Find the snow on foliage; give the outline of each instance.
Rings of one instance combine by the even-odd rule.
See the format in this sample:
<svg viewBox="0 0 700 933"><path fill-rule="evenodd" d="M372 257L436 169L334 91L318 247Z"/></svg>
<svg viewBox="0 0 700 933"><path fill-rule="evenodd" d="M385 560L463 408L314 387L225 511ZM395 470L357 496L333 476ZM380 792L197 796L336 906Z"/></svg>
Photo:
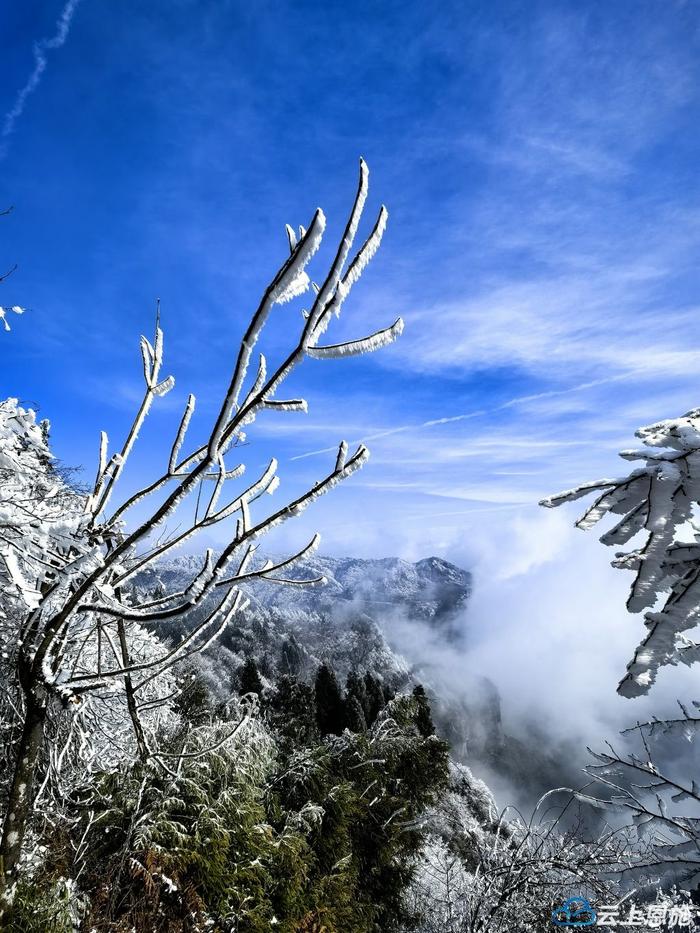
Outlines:
<svg viewBox="0 0 700 933"><path fill-rule="evenodd" d="M25 611L35 607L42 596L36 581L59 565L58 551L72 540L80 522L81 504L56 467L48 446L49 425L47 421L37 423L35 412L19 405L18 400L10 398L0 404L0 599L9 601L15 611Z"/></svg>
<svg viewBox="0 0 700 933"><path fill-rule="evenodd" d="M7 313L12 312L19 315L23 314L26 309L20 306L17 305L9 307L0 307L0 320L4 327L5 331L10 331L11 328L7 319Z"/></svg>
<svg viewBox="0 0 700 933"><path fill-rule="evenodd" d="M595 492L600 494L575 524L586 531L608 514L622 517L600 539L605 545L626 545L640 533L644 536L639 545L616 553L612 565L635 573L627 603L628 611L635 613L646 609L644 620L647 632L637 649L618 688L619 694L632 697L647 693L662 666L683 663L689 665L700 659L700 646L685 635L700 622L700 526L696 520L700 497L700 409L694 409L679 418L664 421L639 429L636 434L646 447L620 452L622 459L645 462L625 477L587 483L541 501L545 507L555 507ZM661 597L665 597L663 604L656 606Z"/></svg>
<svg viewBox="0 0 700 933"><path fill-rule="evenodd" d="M624 851L613 834L606 831L589 839L560 821L565 808L552 815L553 807L542 807L546 796L528 819L511 807L499 813L489 790L464 767L452 766L448 790L435 807L427 823L428 835L415 863L415 874L406 896L409 903L420 919L415 928L421 933L506 933L540 933L551 925L551 905L572 887L578 895L593 895L596 900L617 900L619 889L616 879L604 875L618 866Z"/></svg>
<svg viewBox="0 0 700 933"><path fill-rule="evenodd" d="M275 573L293 561L296 554L272 567L248 568L256 539L305 510L309 505L363 466L369 453L362 444L351 456L338 458L325 477L295 499L266 514L260 498L277 490L276 462L228 497L230 483L243 476L243 464L230 468L225 457L244 440L242 428L267 411L306 411L305 400L276 400L276 392L293 369L309 356L379 245L387 216L383 208L366 243L350 258L368 192L368 168L361 159L358 189L341 240L295 343L269 375L263 358L251 388L245 393L248 364L274 307L303 294L311 284L305 268L320 246L326 217L317 209L309 228L289 237L290 251L265 291L240 342L227 390L217 405L205 442L181 458L195 402L190 395L161 474L113 508L112 501L153 402L175 388L173 376L161 377L164 341L158 311L153 342L141 337L144 395L120 448L110 454L107 435L101 434L97 475L87 495L71 489L53 466L47 443L47 430L36 425L34 415L10 399L0 409L0 470L4 479L0 496L0 597L14 612L3 642L19 725L0 852L0 897L18 862L31 807L26 790L33 785L41 755L45 753L49 713L55 705L80 711L81 748L90 711L118 696L117 706L127 711L140 761L164 766L156 747L153 709L169 694L171 669L218 638L246 605L238 584L253 578L280 584L288 581ZM230 517L234 518L225 548L178 593L152 600L147 611L131 604L123 589L130 577L192 537ZM176 644L166 646L145 633L149 625L190 617L191 610L216 595L208 609ZM169 535L158 536L184 503L192 503L194 515ZM377 335L361 342L363 351L380 348L388 339ZM127 525L139 503L142 517ZM91 729L109 720L92 717ZM402 325L398 321L390 331L397 336Z"/></svg>
<svg viewBox="0 0 700 933"><path fill-rule="evenodd" d="M49 422L37 423L35 413L20 406L16 398L0 403L0 604L4 610L0 621L1 669L6 701L20 706L15 666L23 633L22 621L39 607L48 585L58 587L52 599L59 598L58 576L68 561L76 571L90 565L89 552L81 539L84 499L58 470L48 445ZM72 722L53 725L55 741L48 746L48 776L56 787L65 789L77 764L103 767L134 755L133 738L124 697L114 681L88 693L74 709ZM69 670L76 678L98 666L98 643L111 637L106 627L99 634L85 617L73 638L66 639L64 668L47 672L59 693ZM163 653L165 647L146 630L134 627L130 633L131 660L144 663ZM174 689L172 678L149 684L142 699L148 704ZM156 708L144 714L145 727L155 732L163 723L163 711ZM6 714L3 703L2 729L12 725L14 717ZM70 587L73 577L68 573L65 587Z"/></svg>

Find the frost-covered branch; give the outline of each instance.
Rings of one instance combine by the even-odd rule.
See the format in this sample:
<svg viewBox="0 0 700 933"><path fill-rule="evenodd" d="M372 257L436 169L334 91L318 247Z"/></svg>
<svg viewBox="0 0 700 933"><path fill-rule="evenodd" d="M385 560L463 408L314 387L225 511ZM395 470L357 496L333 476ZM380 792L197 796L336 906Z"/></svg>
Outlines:
<svg viewBox="0 0 700 933"><path fill-rule="evenodd" d="M594 834L585 830L579 815L570 815L571 796L552 819L543 814L542 805L548 800L546 794L528 818L513 808L507 808L488 822L479 824L472 820L452 820L445 826L445 814L440 815L417 864L417 874L410 891L412 902L421 914L422 921L417 928L422 933L520 933L546 929L551 925L552 905L572 886L578 895L597 900L614 900L619 889L614 871L625 861L625 833L606 830Z"/></svg>
<svg viewBox="0 0 700 933"><path fill-rule="evenodd" d="M576 500L598 489L600 494L575 525L586 530L608 514L622 516L600 539L605 545L626 545L639 534L643 536L640 545L616 553L613 566L635 572L626 608L635 613L646 609L644 622L647 632L637 649L618 688L622 695L632 697L647 693L662 665L694 664L700 657L700 649L684 634L700 623L700 527L695 520L700 501L700 409L694 409L680 418L661 422L638 430L637 435L648 449L621 451L623 460L645 460L645 465L634 470L626 477L585 484L543 500L542 505L552 507ZM657 609L657 602L662 596L665 602Z"/></svg>
<svg viewBox="0 0 700 933"><path fill-rule="evenodd" d="M257 578L276 584L317 584L322 578L301 581L278 575L317 544L317 537L307 548L270 566L253 567L254 541L301 512L365 464L369 453L362 444L349 458L345 442L327 476L293 500L284 503L268 514L261 506L262 496L275 494L280 484L275 459L254 479L229 492L244 473L245 465L227 466L227 455L246 440L244 429L260 415L307 411L306 400L276 397L286 378L305 358L352 355L381 348L400 336L402 321L367 338L321 347L317 344L380 245L388 214L383 207L369 236L353 257L352 251L368 192L368 167L361 161L358 187L348 219L328 272L319 286L313 286L314 299L290 348L274 366L260 354L255 377L248 382L248 367L275 307L284 305L313 288L306 268L319 249L326 225L322 210L315 211L308 229L300 228L298 237L287 228L290 251L265 290L240 343L226 391L215 408L216 415L201 441L186 453L196 402L190 394L164 459L163 473L115 506L123 476L153 403L173 389L173 376L162 377L164 338L158 313L153 340L140 338L144 385L143 397L123 442L111 451L106 433L101 434L93 489L84 498L57 478L54 493L47 494L45 479L50 458L45 431L14 403L0 410L0 430L16 440L0 448L0 469L22 474L10 513L21 526L8 535L0 507L0 587L18 609L16 674L25 702L25 730L16 750L16 763L0 853L6 880L15 869L30 808L29 796L43 743L47 710L54 702L78 711L125 699L142 759L158 760L141 723L142 710L158 710L158 699L173 694L169 672L175 664L210 645L246 605L239 587ZM215 560L211 554L179 593L133 606L124 585L170 551L204 530L228 524L227 542ZM165 649L142 625L180 619L225 587L226 591L173 649ZM36 509L24 507L22 494L31 470L43 479ZM196 500L195 513L165 538L158 536ZM50 514L51 503L66 499L71 506ZM138 504L140 518L127 525ZM102 728L96 717L91 727Z"/></svg>
<svg viewBox="0 0 700 933"><path fill-rule="evenodd" d="M619 751L608 742L606 751L598 752L589 751L596 762L585 769L599 789L598 793L577 791L575 798L597 810L614 814L617 821L626 824L633 835L629 848L629 858L618 869L619 874L632 873L639 875L652 869L671 872L687 881L696 879L700 871L700 787L694 778L681 777L673 772L679 770L679 762L660 765L654 754L650 740L659 735L676 735L680 730L681 720L654 720L626 730L623 734L637 733L641 748L640 753ZM691 727L691 733L683 736L692 741L696 731Z"/></svg>

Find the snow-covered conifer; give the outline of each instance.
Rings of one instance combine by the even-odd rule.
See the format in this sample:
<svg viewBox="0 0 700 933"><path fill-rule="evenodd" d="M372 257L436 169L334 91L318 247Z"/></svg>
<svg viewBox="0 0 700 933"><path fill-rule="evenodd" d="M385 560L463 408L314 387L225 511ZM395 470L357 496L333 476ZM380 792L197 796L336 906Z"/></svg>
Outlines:
<svg viewBox="0 0 700 933"><path fill-rule="evenodd" d="M597 492L596 498L576 524L578 528L588 529L609 514L617 517L616 523L599 539L607 546L624 546L640 535L638 543L616 553L613 566L635 573L626 606L631 613L646 610L644 617L645 633L618 688L622 695L632 697L647 693L662 666L694 663L700 659L700 645L686 635L700 623L700 526L697 521L700 504L700 409L693 409L681 417L664 421L640 429L635 433L645 446L640 449L623 450L619 455L625 460L643 462L626 476L586 483L543 500L542 505L552 508Z"/></svg>

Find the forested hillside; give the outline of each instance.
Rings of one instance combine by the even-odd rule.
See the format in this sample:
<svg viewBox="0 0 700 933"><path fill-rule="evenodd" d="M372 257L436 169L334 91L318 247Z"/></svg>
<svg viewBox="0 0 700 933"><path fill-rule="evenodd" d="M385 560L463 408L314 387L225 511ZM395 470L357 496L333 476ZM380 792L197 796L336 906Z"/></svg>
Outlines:
<svg viewBox="0 0 700 933"><path fill-rule="evenodd" d="M35 780L20 792L20 802L30 798L24 842L3 924L12 933L67 933L72 930L125 931L379 931L491 929L495 906L510 929L530 930L547 913L551 897L571 873L585 872L596 885L594 867L616 855L608 846L592 851L580 840L522 824L514 814L504 820L486 786L450 756L450 745L437 735L430 699L413 671L392 653L378 626L355 607L344 622L300 611L259 605L241 617L220 646L178 660L141 690L134 712L130 694L105 687L51 705ZM50 455L48 424L38 425L33 412L10 400L1 405L4 540L18 547L26 538L50 554L81 513L84 495ZM3 808L12 824L12 757L21 725L17 655L22 646L20 603L35 598L27 561L17 561L4 549L0 578L3 613ZM163 632L133 629L131 668L149 671L151 658L173 654ZM524 846L540 873L524 907L503 889L504 870L530 871L520 859ZM442 624L432 600L436 561L428 561L432 582L421 605L434 624ZM137 578L122 600L131 605L146 604L145 581ZM414 581L421 569L384 562L382 567ZM86 641L76 646L74 672L91 662L83 653L94 650ZM441 565L452 582L467 579L453 567ZM550 847L560 853L557 870L550 861ZM105 627L106 650L116 649ZM409 602L419 604L420 586Z"/></svg>

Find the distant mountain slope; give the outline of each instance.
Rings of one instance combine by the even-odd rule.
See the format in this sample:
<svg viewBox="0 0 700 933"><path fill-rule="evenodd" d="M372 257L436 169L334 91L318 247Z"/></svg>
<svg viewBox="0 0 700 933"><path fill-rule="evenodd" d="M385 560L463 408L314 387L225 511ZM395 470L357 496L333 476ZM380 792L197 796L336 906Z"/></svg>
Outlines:
<svg viewBox="0 0 700 933"><path fill-rule="evenodd" d="M313 556L297 563L285 576L297 579L325 576L326 585L309 587L284 586L256 580L245 587L251 606L234 620L213 648L198 661L214 692L223 699L237 689L237 674L247 656L255 657L263 677L270 683L286 672L311 682L321 661L329 661L343 683L350 670L373 672L395 691L408 689L421 681L430 695L439 732L450 742L455 759L500 775L535 795L556 783L561 764L547 758L544 741L528 741L528 748L502 731L500 696L487 671L475 672L469 666L467 608L472 589L472 574L439 557L431 557L412 563L396 558L369 559ZM136 577L136 599L182 590L202 566L202 555L181 555L162 562ZM413 650L396 651L396 630L407 620L420 623L449 654L453 669L449 680L437 661L426 656L418 639ZM155 629L162 638L177 641L181 633L168 623ZM205 604L197 609L186 623L187 629L211 609Z"/></svg>
<svg viewBox="0 0 700 933"><path fill-rule="evenodd" d="M392 635L402 620L410 619L426 625L440 643L455 646L464 639L464 617L472 587L472 574L441 558L431 557L412 563L396 558L369 559L324 557L312 555L284 573L292 579L327 578L325 585L306 587L277 585L257 580L244 587L251 604L244 614L236 618L211 652L209 664L217 669L213 679L224 692L235 688L235 673L247 656L254 656L268 680L287 672L311 680L320 662L329 661L343 681L351 669L376 672L392 689L401 690L421 680L433 694L438 708L444 708L444 730L460 758L501 746L499 698L495 688L484 678L465 674L457 696L441 683L441 671L428 666L421 652L406 658L392 646ZM182 590L201 567L202 555L182 555L164 561L137 577L138 595L143 598ZM165 639L178 637L168 622L157 631ZM197 619L209 610L205 604L194 614Z"/></svg>
<svg viewBox="0 0 700 933"><path fill-rule="evenodd" d="M275 609L321 612L337 612L344 602L373 617L398 609L407 612L413 618L431 622L448 637L458 637L458 616L465 609L472 590L472 574L442 559L431 557L412 563L396 558L368 559L323 557L314 555L294 565L288 576L297 579L326 576L326 585L314 587L287 587L256 581L245 587L254 609ZM201 566L202 558L198 555L181 555L161 563L156 570L141 574L138 585L146 589L160 581L167 591L180 590Z"/></svg>

